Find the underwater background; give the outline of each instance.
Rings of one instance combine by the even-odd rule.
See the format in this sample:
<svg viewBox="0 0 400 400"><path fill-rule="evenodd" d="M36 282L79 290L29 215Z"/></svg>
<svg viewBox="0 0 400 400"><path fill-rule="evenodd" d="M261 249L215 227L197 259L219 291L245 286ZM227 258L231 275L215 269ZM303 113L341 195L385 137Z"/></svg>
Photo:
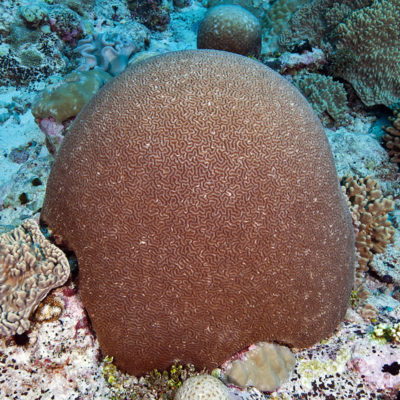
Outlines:
<svg viewBox="0 0 400 400"><path fill-rule="evenodd" d="M394 0L172 0L42 0L26 1L0 0L0 352L0 399L7 399L226 399L400 399L400 394L400 211L400 1ZM177 390L187 378L207 372L229 384L228 363L213 371L197 369L191 365L175 363L166 371L153 370L141 378L119 372L111 356L101 352L78 291L79 274L76 260L48 231L38 224L50 171L69 126L83 107L102 87L131 65L170 51L207 48L233 52L255 59L277 72L295 86L309 102L322 123L331 147L340 184L352 217L357 255L355 280L346 316L332 336L307 349L293 349L293 364L289 355L284 374L277 373L276 384L270 390L249 380L244 390L233 384L217 388L217 395L205 397L190 391L176 395ZM24 267L16 272L10 259L23 259ZM33 282L28 270L33 265L40 270ZM266 356L264 375L272 374ZM237 350L249 354L255 347Z"/></svg>

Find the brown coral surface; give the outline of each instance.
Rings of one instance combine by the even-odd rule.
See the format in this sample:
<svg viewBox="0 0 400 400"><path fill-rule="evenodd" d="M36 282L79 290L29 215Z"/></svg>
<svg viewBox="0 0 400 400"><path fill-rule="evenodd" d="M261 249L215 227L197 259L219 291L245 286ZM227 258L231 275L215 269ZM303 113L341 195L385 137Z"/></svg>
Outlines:
<svg viewBox="0 0 400 400"><path fill-rule="evenodd" d="M259 62L232 53L210 50L192 50L165 54L134 64L103 87L80 113L61 147L50 176L41 217L75 252L79 261L80 291L104 354L111 355L120 368L137 375L155 368L164 369L176 358L212 369L236 352L258 341L276 341L298 347L308 346L331 334L345 314L353 281L354 241L351 219L339 185L331 152L320 122L303 96L283 78Z"/></svg>

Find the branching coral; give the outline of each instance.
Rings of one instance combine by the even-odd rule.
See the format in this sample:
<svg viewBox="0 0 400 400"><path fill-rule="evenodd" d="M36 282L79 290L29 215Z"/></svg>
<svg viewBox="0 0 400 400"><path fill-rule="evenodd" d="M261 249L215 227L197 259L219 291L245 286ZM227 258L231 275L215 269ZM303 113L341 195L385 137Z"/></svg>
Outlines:
<svg viewBox="0 0 400 400"><path fill-rule="evenodd" d="M394 117L390 119L393 126L385 127L383 128L386 133L383 137L386 147L388 150L389 155L392 162L400 164L400 113L398 110L394 112Z"/></svg>
<svg viewBox="0 0 400 400"><path fill-rule="evenodd" d="M400 322L398 322L392 325L391 325L384 323L380 323L374 327L373 331L371 332L371 336L376 339L382 340L390 342L400 343Z"/></svg>
<svg viewBox="0 0 400 400"><path fill-rule="evenodd" d="M309 101L325 125L331 124L333 120L336 125L342 125L349 121L348 115L347 96L344 86L341 82L334 81L332 77L322 75L315 73L308 73L297 75L293 78L293 82Z"/></svg>
<svg viewBox="0 0 400 400"><path fill-rule="evenodd" d="M359 278L363 271L367 270L368 264L373 258L375 254L384 252L386 247L389 243L393 243L395 230L388 219L388 214L394 210L394 203L391 197L384 197L377 182L372 177L368 176L364 178L356 177L345 177L341 179L342 188L348 199L348 204L353 218L353 222L357 231L356 238L356 247L359 253L358 262L359 264L358 273Z"/></svg>
<svg viewBox="0 0 400 400"><path fill-rule="evenodd" d="M69 277L70 270L68 260L62 251L48 241L41 232L39 227L35 221L30 219L25 221L22 225L7 233L0 236L0 335L21 334L30 327L29 317L39 304L53 288L63 285Z"/></svg>

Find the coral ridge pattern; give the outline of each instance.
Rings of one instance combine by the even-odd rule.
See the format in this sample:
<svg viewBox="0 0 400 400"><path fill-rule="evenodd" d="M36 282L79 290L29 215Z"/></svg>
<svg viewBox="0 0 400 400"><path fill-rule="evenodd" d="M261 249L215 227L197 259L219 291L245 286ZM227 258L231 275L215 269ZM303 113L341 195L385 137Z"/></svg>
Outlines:
<svg viewBox="0 0 400 400"><path fill-rule="evenodd" d="M50 175L41 217L76 255L79 263L80 292L104 354L114 357L115 365L137 376L153 369L164 369L177 358L201 368L214 368L236 352L258 341L274 341L296 347L308 346L331 334L345 314L353 282L354 268L354 238L351 218L339 186L329 145L320 122L303 96L283 78L259 62L231 53L212 50L189 50L156 56L134 64L105 85L79 113L61 146Z"/></svg>

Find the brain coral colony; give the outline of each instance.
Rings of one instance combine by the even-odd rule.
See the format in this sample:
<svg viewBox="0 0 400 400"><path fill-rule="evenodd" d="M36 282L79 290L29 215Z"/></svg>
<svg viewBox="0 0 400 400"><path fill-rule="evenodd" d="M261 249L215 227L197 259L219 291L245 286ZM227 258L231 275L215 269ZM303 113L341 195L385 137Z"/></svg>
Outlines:
<svg viewBox="0 0 400 400"><path fill-rule="evenodd" d="M324 400L391 400L400 399L400 172L399 0L1 0L0 14L0 399L177 400Z"/></svg>
<svg viewBox="0 0 400 400"><path fill-rule="evenodd" d="M82 111L74 122L59 152L50 176L41 217L77 256L80 268L80 291L103 351L113 356L117 366L133 374L142 374L154 368L165 368L176 359L186 360L198 367L215 368L234 353L256 341L276 341L298 347L309 346L332 333L345 314L353 281L354 243L350 215L341 193L328 143L318 119L302 96L280 76L260 63L231 53L208 50L169 53L135 64L108 84Z"/></svg>

